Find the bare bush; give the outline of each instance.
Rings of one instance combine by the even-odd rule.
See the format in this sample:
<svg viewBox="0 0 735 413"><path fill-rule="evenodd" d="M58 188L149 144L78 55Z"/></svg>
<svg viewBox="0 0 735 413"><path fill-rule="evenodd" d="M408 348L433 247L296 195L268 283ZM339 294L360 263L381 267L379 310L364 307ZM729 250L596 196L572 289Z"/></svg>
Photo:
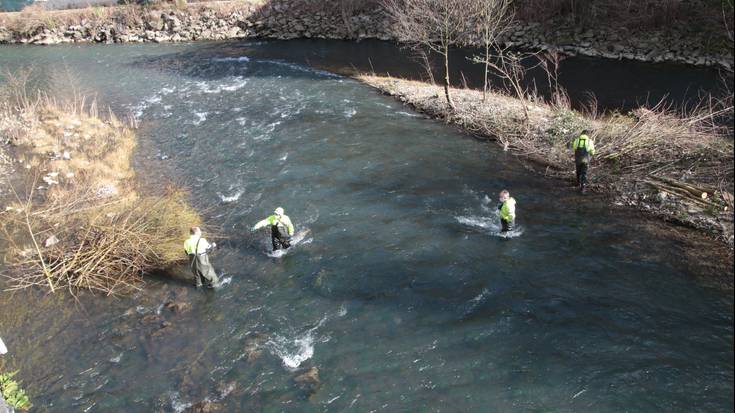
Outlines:
<svg viewBox="0 0 735 413"><path fill-rule="evenodd" d="M9 280L8 289L15 290L36 286L45 286L51 290L68 289L73 293L80 288L112 295L140 288L141 274L156 269L164 269L185 258L181 245L191 225L200 225L201 218L186 202L186 195L182 190L170 189L157 196L138 195L131 158L136 143L133 131L110 114L106 119L100 118L95 102L85 103L85 99L63 103L40 94L35 100L24 97L15 99L18 104L5 103L0 110L0 135L10 138L15 146L22 182L5 182L15 195L16 201L0 212L0 239L4 244L6 268L2 276Z"/></svg>

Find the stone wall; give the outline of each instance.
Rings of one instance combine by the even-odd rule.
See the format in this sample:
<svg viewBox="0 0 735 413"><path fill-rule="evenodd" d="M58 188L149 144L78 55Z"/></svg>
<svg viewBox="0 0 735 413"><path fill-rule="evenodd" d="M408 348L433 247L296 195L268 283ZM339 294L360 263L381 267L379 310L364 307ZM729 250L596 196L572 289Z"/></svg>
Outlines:
<svg viewBox="0 0 735 413"><path fill-rule="evenodd" d="M22 14L0 14L0 43L36 44L41 45L83 42L114 43L141 42L172 42L256 38L288 39L311 38L355 40L370 39L393 40L390 24L381 10L375 6L347 11L329 2L325 6L304 8L304 3L298 0L282 0L266 2L259 0L248 0L235 3L220 2L192 4L182 11L170 7L165 9L120 7L110 8L102 18L86 9L76 11L50 12L43 18L18 24ZM701 66L718 66L732 71L733 63L733 48L721 48L717 51L708 50L708 40L694 35L660 31L635 33L622 28L581 29L572 24L516 23L501 40L507 45L526 50L555 50L565 55L582 55L615 59L628 59L646 62L673 62ZM466 43L474 43L471 38Z"/></svg>

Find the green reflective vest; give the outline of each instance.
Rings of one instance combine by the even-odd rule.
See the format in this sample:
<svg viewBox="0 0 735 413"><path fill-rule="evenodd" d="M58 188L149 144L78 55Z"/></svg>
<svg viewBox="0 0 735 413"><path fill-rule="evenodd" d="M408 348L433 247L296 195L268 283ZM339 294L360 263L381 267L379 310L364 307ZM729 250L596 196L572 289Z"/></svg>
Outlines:
<svg viewBox="0 0 735 413"><path fill-rule="evenodd" d="M279 216L275 215L272 215L260 221L253 227L253 231L269 225L272 226L282 226L286 227L288 232L289 236L292 236L294 232L294 227L289 217L286 215Z"/></svg>
<svg viewBox="0 0 735 413"><path fill-rule="evenodd" d="M197 235L191 235L184 243L184 248L187 255L195 254L202 254L206 253L209 249L210 245L207 240Z"/></svg>
<svg viewBox="0 0 735 413"><path fill-rule="evenodd" d="M595 155L595 148L593 140L586 135L582 134L574 140L572 144L572 148L575 152L579 149L584 150L591 155Z"/></svg>
<svg viewBox="0 0 735 413"><path fill-rule="evenodd" d="M500 215L501 219L508 222L512 222L515 220L516 214L515 212L516 202L514 198L511 197L504 201L500 210Z"/></svg>

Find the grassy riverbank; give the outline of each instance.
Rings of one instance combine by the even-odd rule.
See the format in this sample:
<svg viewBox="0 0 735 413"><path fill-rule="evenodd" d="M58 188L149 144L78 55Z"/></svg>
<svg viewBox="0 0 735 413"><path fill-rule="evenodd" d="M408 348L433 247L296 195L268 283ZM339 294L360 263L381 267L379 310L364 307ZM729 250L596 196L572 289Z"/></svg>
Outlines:
<svg viewBox="0 0 735 413"><path fill-rule="evenodd" d="M0 136L10 144L6 148L13 172L3 176L3 192L10 201L0 213L0 233L6 246L3 257L8 266L3 276L8 279L7 289L14 290L35 286L48 288L52 291L60 289L82 289L113 294L140 288L141 274L154 269L163 269L183 259L181 243L186 237L190 226L200 224L200 216L187 204L185 192L172 189L161 195L150 196L139 193L131 161L136 142L134 131L112 115L103 116L98 113L95 104L85 105L83 100L65 104L43 97L29 101L23 94L5 98L0 109Z"/></svg>
<svg viewBox="0 0 735 413"><path fill-rule="evenodd" d="M393 78L362 75L358 79L430 116L456 125L477 136L495 140L507 150L527 161L527 166L540 173L567 181L571 192L574 176L574 165L569 143L584 128L590 129L596 142L598 153L591 170L593 192L609 196L611 204L651 215L696 229L733 247L733 142L730 131L714 126L705 111L682 117L661 108L640 108L629 113L600 116L573 111L562 98L555 104L519 99L504 94L489 93L486 101L482 101L482 92L468 89L453 89L455 111L447 106L441 86Z"/></svg>

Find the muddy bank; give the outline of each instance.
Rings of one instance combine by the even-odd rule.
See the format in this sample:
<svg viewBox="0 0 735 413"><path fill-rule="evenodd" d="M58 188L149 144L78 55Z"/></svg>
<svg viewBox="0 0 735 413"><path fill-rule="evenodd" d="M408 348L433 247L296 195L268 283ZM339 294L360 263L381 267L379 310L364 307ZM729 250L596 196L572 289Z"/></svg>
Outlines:
<svg viewBox="0 0 735 413"><path fill-rule="evenodd" d="M560 185L567 185L573 191L574 165L569 143L583 128L591 129L597 143L598 153L591 167L592 192L609 198L610 205L620 208L629 208L664 221L687 227L727 245L731 257L733 245L733 207L732 203L733 181L733 142L724 136L707 134L693 127L680 128L688 122L665 113L641 108L628 116L616 115L593 120L563 106L521 101L505 95L489 94L486 102L482 102L482 92L453 88L456 110L451 110L446 104L441 87L419 82L372 76L359 76L360 80L428 115L456 125L477 136L495 140L507 150L528 161L527 168L557 179ZM705 200L674 189L679 184L708 188ZM658 138L649 129L663 131Z"/></svg>
<svg viewBox="0 0 735 413"><path fill-rule="evenodd" d="M102 43L156 42L174 42L254 38L284 39L315 38L353 40L370 39L395 40L391 25L381 7L373 2L365 2L357 6L351 2L307 2L296 0L267 1L263 0L247 0L238 2L218 2L196 3L177 8L170 5L145 7L125 6L58 11L35 10L26 12L0 13L0 44L9 43L49 45L63 43L93 42ZM671 62L702 66L714 66L732 70L733 64L732 46L722 42L715 42L705 33L681 33L669 30L635 30L601 27L585 28L575 24L543 24L531 21L525 22L517 21L499 38L499 43L505 46L536 51L553 50L568 56L578 55L649 62ZM467 46L480 45L478 39L468 37L461 42Z"/></svg>

